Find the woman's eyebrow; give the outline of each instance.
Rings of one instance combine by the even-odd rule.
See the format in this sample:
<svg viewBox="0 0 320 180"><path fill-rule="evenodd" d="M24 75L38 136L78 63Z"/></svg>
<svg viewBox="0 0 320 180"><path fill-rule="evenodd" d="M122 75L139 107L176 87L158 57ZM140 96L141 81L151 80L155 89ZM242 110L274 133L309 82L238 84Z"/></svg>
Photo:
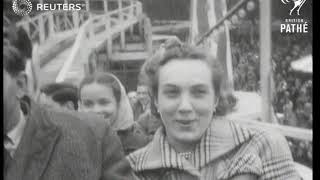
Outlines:
<svg viewBox="0 0 320 180"><path fill-rule="evenodd" d="M92 102L92 100L90 99L86 99L82 98L82 101L90 102L88 101Z"/></svg>
<svg viewBox="0 0 320 180"><path fill-rule="evenodd" d="M205 89L209 88L207 84L196 84L191 86L193 87L191 88L207 88Z"/></svg>
<svg viewBox="0 0 320 180"><path fill-rule="evenodd" d="M100 101L102 100L105 101L109 101L109 98L101 97L103 98L99 98L96 100Z"/></svg>
<svg viewBox="0 0 320 180"><path fill-rule="evenodd" d="M168 83L164 84L164 87L169 88L178 88L178 86L174 84Z"/></svg>

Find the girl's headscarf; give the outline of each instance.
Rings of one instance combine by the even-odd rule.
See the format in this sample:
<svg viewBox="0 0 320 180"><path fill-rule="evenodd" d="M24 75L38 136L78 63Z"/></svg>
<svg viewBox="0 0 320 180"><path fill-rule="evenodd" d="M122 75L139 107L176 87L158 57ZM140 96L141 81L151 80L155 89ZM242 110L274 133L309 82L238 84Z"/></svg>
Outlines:
<svg viewBox="0 0 320 180"><path fill-rule="evenodd" d="M113 122L110 122L111 126L117 131L119 130L123 130L127 129L133 125L134 123L134 118L132 109L128 98L124 87L118 78L114 75L110 73L106 73L114 79L116 80L120 87L120 91L121 95L120 96L120 100L118 103L118 112L117 119L113 120Z"/></svg>

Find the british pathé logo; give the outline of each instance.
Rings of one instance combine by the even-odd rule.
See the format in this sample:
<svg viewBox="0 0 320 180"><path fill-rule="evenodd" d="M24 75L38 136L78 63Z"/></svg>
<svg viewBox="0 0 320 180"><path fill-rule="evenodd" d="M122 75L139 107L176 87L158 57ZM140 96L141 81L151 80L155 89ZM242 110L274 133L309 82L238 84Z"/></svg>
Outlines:
<svg viewBox="0 0 320 180"><path fill-rule="evenodd" d="M298 18L289 18L284 20L284 23L281 23L280 26L280 32L283 33L308 33L308 21L306 20L307 19L299 18L296 16ZM282 3L286 5L292 4L293 6L290 10L289 14L290 16L295 15L294 11L295 13L296 11L296 15L301 16L300 15L300 11L301 7L305 4L306 0L281 0Z"/></svg>
<svg viewBox="0 0 320 180"><path fill-rule="evenodd" d="M24 16L30 13L32 9L32 5L30 1L28 0L13 0L12 8L13 8L14 13L20 16Z"/></svg>
<svg viewBox="0 0 320 180"><path fill-rule="evenodd" d="M308 33L308 22L303 19L285 19L285 23L281 23L280 28L280 32L283 33Z"/></svg>
<svg viewBox="0 0 320 180"><path fill-rule="evenodd" d="M280 1L284 4L292 4L291 2L293 2L293 5L294 5L290 11L289 15L291 16L294 10L296 10L298 16L299 14L300 16L300 10L302 6L303 6L306 1L307 0L282 0Z"/></svg>

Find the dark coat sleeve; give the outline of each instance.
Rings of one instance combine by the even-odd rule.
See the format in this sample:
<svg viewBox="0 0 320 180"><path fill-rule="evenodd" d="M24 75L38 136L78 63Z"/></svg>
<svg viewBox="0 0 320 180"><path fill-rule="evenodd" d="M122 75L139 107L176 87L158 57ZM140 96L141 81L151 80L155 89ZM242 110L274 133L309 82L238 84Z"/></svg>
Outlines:
<svg viewBox="0 0 320 180"><path fill-rule="evenodd" d="M99 117L94 114L88 113L79 112L73 114L86 123L91 128L99 142L100 151L102 160L101 171L101 180L129 180L133 179L133 172L128 161L125 158L125 156L120 139L115 132L111 127L109 123L105 121L105 119Z"/></svg>
<svg viewBox="0 0 320 180"><path fill-rule="evenodd" d="M102 147L101 145L102 151L103 160L102 171L103 175L102 179L105 180L129 180L134 179L132 170L129 163L125 158L124 151L123 153L122 145L119 138L109 125L106 128L105 134L102 139Z"/></svg>

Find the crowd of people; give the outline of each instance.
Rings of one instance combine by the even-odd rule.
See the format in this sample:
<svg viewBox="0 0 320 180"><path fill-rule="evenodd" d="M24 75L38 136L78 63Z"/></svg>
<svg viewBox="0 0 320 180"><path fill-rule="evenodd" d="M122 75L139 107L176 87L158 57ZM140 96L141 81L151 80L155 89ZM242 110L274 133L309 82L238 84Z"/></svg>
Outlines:
<svg viewBox="0 0 320 180"><path fill-rule="evenodd" d="M26 75L26 63L32 59L32 43L23 29L11 26L3 28L4 34L3 74L4 106L4 177L9 180L30 179L62 180L83 179L128 180L132 179L145 180L164 179L168 180L187 179L299 179L299 175L294 163L287 141L282 135L262 130L254 130L238 123L223 118L224 106L220 107L226 99L222 92L223 74L219 61L203 50L176 40L168 41L142 66L136 92L127 92L119 79L109 72L93 72L86 75L78 86L65 83L52 83L41 86L40 91L28 84L37 79Z"/></svg>
<svg viewBox="0 0 320 180"><path fill-rule="evenodd" d="M310 75L295 71L291 66L291 62L306 56L312 54L312 38L310 35L292 34L284 34L273 32L272 35L272 61L274 88L274 92L273 107L276 114L281 115L278 119L280 124L310 129L312 129L312 124L313 120L312 113L312 79ZM259 92L260 88L259 82L260 68L260 60L259 56L260 52L259 45L259 34L253 30L253 34L245 33L240 33L237 31L231 31L231 47L233 64L234 82L234 86L236 90ZM291 149L294 155L295 160L312 167L312 143L308 142L302 142L290 139Z"/></svg>

